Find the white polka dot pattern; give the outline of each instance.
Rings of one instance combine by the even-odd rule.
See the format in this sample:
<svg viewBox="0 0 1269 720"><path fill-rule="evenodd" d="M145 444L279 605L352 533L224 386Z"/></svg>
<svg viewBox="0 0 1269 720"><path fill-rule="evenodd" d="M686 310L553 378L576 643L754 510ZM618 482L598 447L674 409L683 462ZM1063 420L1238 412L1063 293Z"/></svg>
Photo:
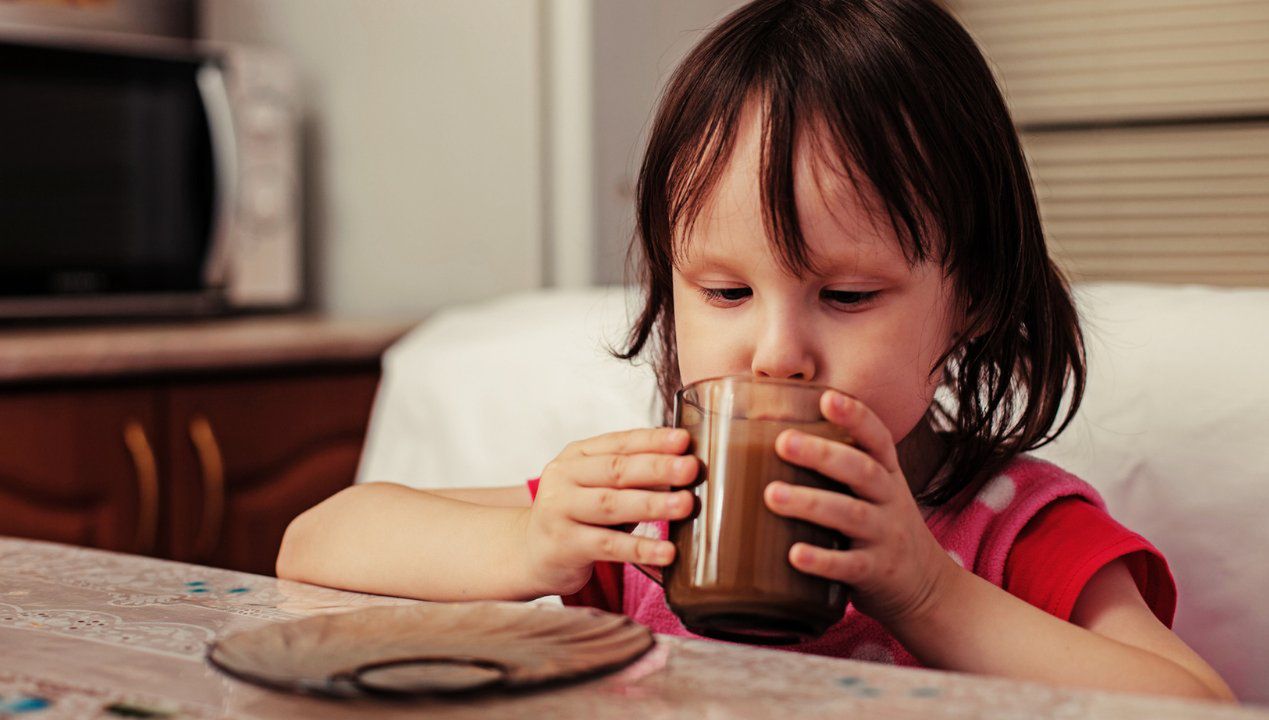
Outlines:
<svg viewBox="0 0 1269 720"><path fill-rule="evenodd" d="M1007 475L1000 475L988 483L978 496L977 501L997 512L1004 510L1013 500L1016 493L1016 487L1014 481Z"/></svg>

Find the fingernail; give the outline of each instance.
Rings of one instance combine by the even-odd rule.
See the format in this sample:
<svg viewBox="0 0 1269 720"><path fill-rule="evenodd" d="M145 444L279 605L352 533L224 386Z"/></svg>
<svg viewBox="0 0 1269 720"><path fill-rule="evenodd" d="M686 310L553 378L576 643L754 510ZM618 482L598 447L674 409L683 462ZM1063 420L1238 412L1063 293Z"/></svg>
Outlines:
<svg viewBox="0 0 1269 720"><path fill-rule="evenodd" d="M785 484L777 482L771 484L771 495L773 500L777 502L783 502L787 500L789 496L789 489Z"/></svg>
<svg viewBox="0 0 1269 720"><path fill-rule="evenodd" d="M831 401L834 407L838 410L845 410L847 403L847 397L843 394L834 392Z"/></svg>
<svg viewBox="0 0 1269 720"><path fill-rule="evenodd" d="M673 545L669 543L666 543L658 547L657 556L658 561L664 564L669 563L672 559L674 550Z"/></svg>
<svg viewBox="0 0 1269 720"><path fill-rule="evenodd" d="M786 437L785 444L786 442L786 447L789 451L796 452L803 446L803 440L797 432L791 432Z"/></svg>
<svg viewBox="0 0 1269 720"><path fill-rule="evenodd" d="M805 564L810 560L809 553L803 544L797 543L790 548L789 558L792 563L799 564Z"/></svg>
<svg viewBox="0 0 1269 720"><path fill-rule="evenodd" d="M687 472L692 468L693 462L693 458L684 456L685 457L680 457L673 461L673 467L676 472L681 473Z"/></svg>

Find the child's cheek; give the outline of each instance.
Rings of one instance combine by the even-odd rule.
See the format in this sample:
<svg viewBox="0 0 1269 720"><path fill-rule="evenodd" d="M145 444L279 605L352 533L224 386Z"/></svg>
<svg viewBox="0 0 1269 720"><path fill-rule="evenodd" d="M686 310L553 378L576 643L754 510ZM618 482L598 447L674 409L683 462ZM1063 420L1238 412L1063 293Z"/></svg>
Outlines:
<svg viewBox="0 0 1269 720"><path fill-rule="evenodd" d="M681 384L686 385L699 380L726 375L748 373L750 369L743 349L729 339L729 328L719 323L716 319L712 322L697 309L690 307L690 302L687 307L677 303L675 322L677 358Z"/></svg>

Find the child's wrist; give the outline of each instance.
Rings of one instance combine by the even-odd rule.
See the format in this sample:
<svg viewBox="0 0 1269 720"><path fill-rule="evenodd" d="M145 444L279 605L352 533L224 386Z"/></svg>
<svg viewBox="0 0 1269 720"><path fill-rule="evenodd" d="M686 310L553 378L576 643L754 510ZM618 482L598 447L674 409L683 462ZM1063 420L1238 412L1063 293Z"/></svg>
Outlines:
<svg viewBox="0 0 1269 720"><path fill-rule="evenodd" d="M894 635L901 636L911 632L923 632L940 624L942 615L957 608L966 586L963 581L969 573L953 561L949 556L944 555L935 562L935 570L931 573L929 583L914 601L893 617L879 620Z"/></svg>
<svg viewBox="0 0 1269 720"><path fill-rule="evenodd" d="M531 507L518 508L513 521L510 525L511 531L508 538L510 544L508 556L512 559L513 567L511 576L521 578L518 584L522 589L522 594L529 599L552 594L545 587L541 577L542 574L530 540L530 516Z"/></svg>

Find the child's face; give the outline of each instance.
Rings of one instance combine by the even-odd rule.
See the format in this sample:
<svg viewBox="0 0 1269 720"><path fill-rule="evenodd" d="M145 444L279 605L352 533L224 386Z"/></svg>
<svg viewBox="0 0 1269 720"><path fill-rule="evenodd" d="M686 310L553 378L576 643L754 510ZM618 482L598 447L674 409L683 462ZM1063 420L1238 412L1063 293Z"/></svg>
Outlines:
<svg viewBox="0 0 1269 720"><path fill-rule="evenodd" d="M794 194L804 237L822 276L793 277L782 270L770 248L762 220L759 187L759 124L752 112L741 128L731 161L696 223L686 252L673 272L673 295L679 368L683 384L714 376L740 374L798 379L833 386L864 401L886 424L896 441L905 437L928 410L941 375L930 370L951 344L959 322L951 281L935 262L910 267L890 223L871 214L850 184L829 171L813 174L808 153L801 153Z"/></svg>

